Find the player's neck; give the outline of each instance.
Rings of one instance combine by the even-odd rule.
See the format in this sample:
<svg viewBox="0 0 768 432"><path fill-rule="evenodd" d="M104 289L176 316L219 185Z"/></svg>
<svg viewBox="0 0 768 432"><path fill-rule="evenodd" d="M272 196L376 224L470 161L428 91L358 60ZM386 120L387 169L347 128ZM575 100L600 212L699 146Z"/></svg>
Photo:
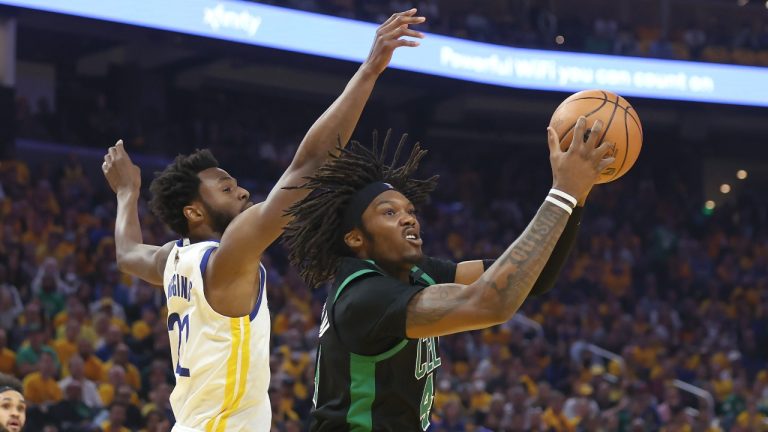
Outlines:
<svg viewBox="0 0 768 432"><path fill-rule="evenodd" d="M409 283L410 270L411 269L407 268L400 263L389 263L376 261L376 264L390 276L399 280L405 283Z"/></svg>
<svg viewBox="0 0 768 432"><path fill-rule="evenodd" d="M202 226L194 230L189 233L188 237L191 243L196 243L206 241L212 241L210 240L220 241L221 237L221 233L216 232L206 226Z"/></svg>

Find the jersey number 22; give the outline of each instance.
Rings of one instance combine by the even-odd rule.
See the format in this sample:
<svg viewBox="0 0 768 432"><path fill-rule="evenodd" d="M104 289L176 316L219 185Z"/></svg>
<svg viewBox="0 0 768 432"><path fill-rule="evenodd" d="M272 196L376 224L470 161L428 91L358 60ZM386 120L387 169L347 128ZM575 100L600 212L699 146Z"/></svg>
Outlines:
<svg viewBox="0 0 768 432"><path fill-rule="evenodd" d="M184 368L180 363L181 359L180 359L182 339L184 334L184 342L188 341L189 333L189 316L185 315L182 319L178 313L171 313L168 318L168 330L172 331L178 322L179 331L178 336L179 336L177 352L177 362L175 371L178 376L188 377L190 376L190 372L188 368Z"/></svg>

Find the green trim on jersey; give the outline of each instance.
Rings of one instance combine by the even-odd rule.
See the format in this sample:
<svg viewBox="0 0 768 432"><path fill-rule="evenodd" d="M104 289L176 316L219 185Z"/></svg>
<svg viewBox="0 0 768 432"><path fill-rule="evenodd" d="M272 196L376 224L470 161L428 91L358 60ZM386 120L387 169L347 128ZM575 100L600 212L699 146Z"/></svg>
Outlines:
<svg viewBox="0 0 768 432"><path fill-rule="evenodd" d="M347 422L350 427L350 432L364 432L371 431L373 422L372 415L372 407L375 395L375 371L376 363L361 359L353 354L351 354L350 361L350 405L347 414Z"/></svg>
<svg viewBox="0 0 768 432"><path fill-rule="evenodd" d="M345 279L340 285L338 289L334 298L334 304L346 285L356 278L364 274L371 273L378 273L377 271L370 269L364 269L357 271L352 274Z"/></svg>
<svg viewBox="0 0 768 432"><path fill-rule="evenodd" d="M375 376L376 364L397 354L408 344L409 340L402 340L401 342L386 352L373 356L366 356L350 353L350 404L347 416L347 422L350 426L350 432L368 432L372 430L373 421L372 414L372 407L375 396Z"/></svg>
<svg viewBox="0 0 768 432"><path fill-rule="evenodd" d="M433 279L425 272L418 267L414 265L411 269L411 272L422 271L422 274L419 276L423 279L430 285L435 285L436 283L434 279Z"/></svg>
<svg viewBox="0 0 768 432"><path fill-rule="evenodd" d="M385 352L377 355L372 356L368 356L351 353L352 358L357 358L356 361L365 361L375 363L391 358L393 356L406 346L409 341L406 338L392 348Z"/></svg>
<svg viewBox="0 0 768 432"><path fill-rule="evenodd" d="M347 422L350 427L350 432L371 432L373 425L373 412L372 408L376 394L376 367L377 363L391 358L408 345L409 339L404 339L386 352L372 356L368 356L350 353L350 404L347 414ZM372 273L384 274L374 269L361 269L348 276L339 286L334 297L334 304L347 285L355 279L365 274ZM421 278L430 285L437 284L429 275L422 271ZM315 395L317 395L319 380L319 360L315 378ZM419 267L413 266L411 272L421 271ZM379 268L373 260L364 260L375 266Z"/></svg>

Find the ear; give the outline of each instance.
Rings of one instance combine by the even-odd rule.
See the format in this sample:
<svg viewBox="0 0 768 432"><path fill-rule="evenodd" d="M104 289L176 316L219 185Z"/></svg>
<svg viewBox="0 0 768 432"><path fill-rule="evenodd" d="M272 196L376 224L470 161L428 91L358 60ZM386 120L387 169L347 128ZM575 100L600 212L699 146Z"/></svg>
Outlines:
<svg viewBox="0 0 768 432"><path fill-rule="evenodd" d="M204 220L205 216L203 211L198 203L193 203L188 205L183 208L183 214L190 224L194 224L202 222Z"/></svg>
<svg viewBox="0 0 768 432"><path fill-rule="evenodd" d="M345 234L344 239L345 244L354 252L357 252L363 246L364 242L364 236L359 228L355 228Z"/></svg>

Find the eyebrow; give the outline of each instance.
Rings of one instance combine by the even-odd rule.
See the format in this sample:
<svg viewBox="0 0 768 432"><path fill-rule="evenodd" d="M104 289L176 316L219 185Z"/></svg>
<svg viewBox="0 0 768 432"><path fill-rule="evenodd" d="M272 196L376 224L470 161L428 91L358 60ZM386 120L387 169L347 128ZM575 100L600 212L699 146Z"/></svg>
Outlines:
<svg viewBox="0 0 768 432"><path fill-rule="evenodd" d="M10 401L13 402L13 399L9 397L5 397L1 399L0 398L0 402ZM26 404L26 401L24 400L22 400L18 402L22 404Z"/></svg>
<svg viewBox="0 0 768 432"><path fill-rule="evenodd" d="M393 206L397 204L396 201L392 200L384 200L377 202L374 206L374 207L378 207L385 204L393 205ZM407 201L405 205L407 207L414 207L414 205L409 201Z"/></svg>
<svg viewBox="0 0 768 432"><path fill-rule="evenodd" d="M394 205L395 203L394 201L390 200L382 200L375 204L375 207L378 207L385 204Z"/></svg>
<svg viewBox="0 0 768 432"><path fill-rule="evenodd" d="M235 179L228 175L224 175L224 176L219 177L217 181L219 182L231 180L233 180Z"/></svg>

